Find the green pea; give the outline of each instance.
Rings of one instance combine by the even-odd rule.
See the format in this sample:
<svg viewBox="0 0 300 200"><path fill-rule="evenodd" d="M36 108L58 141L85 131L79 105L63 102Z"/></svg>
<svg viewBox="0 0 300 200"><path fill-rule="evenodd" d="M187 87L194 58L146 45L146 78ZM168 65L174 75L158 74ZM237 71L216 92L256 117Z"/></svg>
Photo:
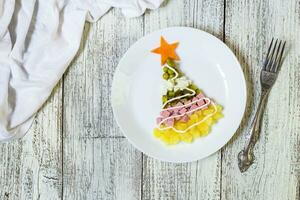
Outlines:
<svg viewBox="0 0 300 200"><path fill-rule="evenodd" d="M188 87L191 89L195 91L199 88L195 85L193 84L192 84Z"/></svg>
<svg viewBox="0 0 300 200"><path fill-rule="evenodd" d="M168 73L164 73L163 76L164 79L167 80L169 79L169 74Z"/></svg>
<svg viewBox="0 0 300 200"><path fill-rule="evenodd" d="M175 74L173 70L168 69L168 74L171 75Z"/></svg>
<svg viewBox="0 0 300 200"><path fill-rule="evenodd" d="M169 69L167 67L163 67L163 71L166 72L168 72Z"/></svg>
<svg viewBox="0 0 300 200"><path fill-rule="evenodd" d="M171 91L169 91L168 94L169 97L173 98L175 96L175 92Z"/></svg>
<svg viewBox="0 0 300 200"><path fill-rule="evenodd" d="M175 65L174 61L170 59L167 59L167 64L172 67L176 66Z"/></svg>
<svg viewBox="0 0 300 200"><path fill-rule="evenodd" d="M162 98L163 103L165 103L168 99L167 95L163 95Z"/></svg>

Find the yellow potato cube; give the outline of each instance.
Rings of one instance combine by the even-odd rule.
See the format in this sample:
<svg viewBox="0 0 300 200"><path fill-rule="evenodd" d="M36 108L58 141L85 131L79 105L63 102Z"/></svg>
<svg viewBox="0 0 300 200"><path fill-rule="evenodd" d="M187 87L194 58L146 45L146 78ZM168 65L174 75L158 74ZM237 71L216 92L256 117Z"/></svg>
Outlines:
<svg viewBox="0 0 300 200"><path fill-rule="evenodd" d="M214 115L213 114L213 118L216 120L220 120L219 119L223 118L224 115L222 113L218 112Z"/></svg>
<svg viewBox="0 0 300 200"><path fill-rule="evenodd" d="M188 126L190 126L194 124L196 122L194 120L190 119L187 123Z"/></svg>
<svg viewBox="0 0 300 200"><path fill-rule="evenodd" d="M204 115L200 115L202 116L198 116L198 122L203 120L205 117Z"/></svg>
<svg viewBox="0 0 300 200"><path fill-rule="evenodd" d="M183 122L177 122L174 126L176 129L181 130L185 130L187 128L187 124Z"/></svg>
<svg viewBox="0 0 300 200"><path fill-rule="evenodd" d="M194 130L190 131L190 132L193 137L193 138L197 138L200 137L200 131L198 129Z"/></svg>
<svg viewBox="0 0 300 200"><path fill-rule="evenodd" d="M203 124L200 128L199 126L199 131L201 136L205 136L208 135L209 131L210 131L210 127L206 124Z"/></svg>
<svg viewBox="0 0 300 200"><path fill-rule="evenodd" d="M181 135L181 140L185 142L186 143L191 143L193 140L193 136L189 133L188 132Z"/></svg>
<svg viewBox="0 0 300 200"><path fill-rule="evenodd" d="M189 127L194 125L197 123L201 122L201 123L191 128L191 129L184 133L179 133L171 128L162 131L157 128L154 129L153 132L154 137L159 138L163 142L168 145L175 145L182 141L186 143L191 143L194 139L208 135L210 131L213 124L217 122L220 118L224 117L222 110L223 109L221 105L216 105L216 109L213 105L209 105L207 109L201 110L199 110L193 113L193 114L189 116L189 120L186 122L179 121L175 121L174 128L181 131L185 130ZM161 127L165 127L163 124ZM204 121L202 120L205 119Z"/></svg>
<svg viewBox="0 0 300 200"><path fill-rule="evenodd" d="M224 109L223 108L221 105L217 105L217 111L220 112Z"/></svg>
<svg viewBox="0 0 300 200"><path fill-rule="evenodd" d="M209 118L205 120L205 123L209 126L211 126L213 123L213 119L214 118L210 117Z"/></svg>
<svg viewBox="0 0 300 200"><path fill-rule="evenodd" d="M160 138L162 135L162 131L158 130L160 129L155 128L153 132L153 133L156 138Z"/></svg>
<svg viewBox="0 0 300 200"><path fill-rule="evenodd" d="M198 117L197 114L192 114L190 117L190 119L194 121L194 122L198 121Z"/></svg>
<svg viewBox="0 0 300 200"><path fill-rule="evenodd" d="M203 115L202 116L202 111L200 110L198 111L196 112L198 113L196 113L198 117L198 121L200 117L201 118Z"/></svg>
<svg viewBox="0 0 300 200"><path fill-rule="evenodd" d="M169 138L168 134L164 133L161 138L164 142L168 143L169 142Z"/></svg>
<svg viewBox="0 0 300 200"><path fill-rule="evenodd" d="M172 130L173 131L169 132L169 137L172 138L176 136L178 134L176 132Z"/></svg>
<svg viewBox="0 0 300 200"><path fill-rule="evenodd" d="M198 125L198 130L202 131L203 130L207 129L208 125L205 123L200 123L202 124Z"/></svg>
<svg viewBox="0 0 300 200"><path fill-rule="evenodd" d="M209 109L211 108L204 110L203 111L203 115L206 116L213 113L214 111L214 109Z"/></svg>
<svg viewBox="0 0 300 200"><path fill-rule="evenodd" d="M180 140L180 138L178 134L176 135L175 135L171 138L170 138L169 142L171 143L169 144L175 145L173 144L178 144Z"/></svg>

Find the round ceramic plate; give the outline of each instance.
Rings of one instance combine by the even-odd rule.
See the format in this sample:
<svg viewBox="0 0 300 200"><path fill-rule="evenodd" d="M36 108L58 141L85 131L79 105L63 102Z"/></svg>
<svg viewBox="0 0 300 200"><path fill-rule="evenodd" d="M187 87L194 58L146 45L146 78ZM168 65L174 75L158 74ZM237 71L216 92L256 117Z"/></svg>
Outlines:
<svg viewBox="0 0 300 200"><path fill-rule="evenodd" d="M244 76L239 63L232 51L221 41L212 35L197 29L182 27L171 27L154 32L138 40L125 54L121 60L116 70L113 81L111 98L114 115L117 122L123 133L134 146L147 155L160 160L171 162L188 162L198 160L208 156L214 153L227 143L234 134L239 126L244 113L246 102L246 86ZM160 88L162 83L162 68L160 64L160 56L149 52L160 45L160 36L162 36L170 43L178 41L179 45L176 51L180 58L180 68L184 74L194 82L198 87L204 91L205 95L211 98L216 102L224 107L223 113L225 117L213 126L209 135L205 137L196 139L190 144L181 143L177 145L170 146L166 145L158 139L154 138L153 134L156 118L159 114L162 105Z"/></svg>

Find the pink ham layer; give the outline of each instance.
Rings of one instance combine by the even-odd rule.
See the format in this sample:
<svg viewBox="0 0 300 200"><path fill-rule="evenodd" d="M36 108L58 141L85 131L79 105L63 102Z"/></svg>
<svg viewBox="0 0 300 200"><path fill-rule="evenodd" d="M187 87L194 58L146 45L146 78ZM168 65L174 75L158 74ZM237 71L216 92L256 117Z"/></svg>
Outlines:
<svg viewBox="0 0 300 200"><path fill-rule="evenodd" d="M185 114L184 116L167 119L165 122L161 123L165 125L168 127L173 126L175 122L181 120L182 122L186 122L189 120L189 116L194 113L195 112L193 112L186 114L185 113L189 112L189 111L197 109L197 108L206 104L205 100L200 101L191 105L186 106L181 108L175 108L177 107L189 104L200 99L204 98L206 97L202 94L198 94L197 96L192 99L192 101L190 100L184 103L178 102L175 107L168 107L167 110L164 110L160 112L160 116L156 119L156 123L159 125L161 122L163 120L169 117L174 116ZM203 109L207 108L207 106L206 106L201 109Z"/></svg>

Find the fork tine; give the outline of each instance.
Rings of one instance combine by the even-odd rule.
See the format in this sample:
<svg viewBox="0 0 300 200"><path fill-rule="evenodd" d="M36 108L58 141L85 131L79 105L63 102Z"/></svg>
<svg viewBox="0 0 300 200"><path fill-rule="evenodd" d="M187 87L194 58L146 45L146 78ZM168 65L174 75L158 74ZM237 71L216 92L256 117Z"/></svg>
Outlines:
<svg viewBox="0 0 300 200"><path fill-rule="evenodd" d="M271 56L268 60L268 62L266 68L267 71L270 71L273 63L273 59L275 50L277 46L278 40L277 38L274 46L272 49Z"/></svg>
<svg viewBox="0 0 300 200"><path fill-rule="evenodd" d="M278 46L276 50L276 52L274 56L275 56L273 60L272 61L272 65L271 63L270 70L271 72L275 72L276 67L278 64L278 60L280 53L279 53L281 48L281 44L282 42L280 39Z"/></svg>
<svg viewBox="0 0 300 200"><path fill-rule="evenodd" d="M270 53L271 48L274 40L274 38L272 38L271 42L268 49L266 58L268 58Z"/></svg>
<svg viewBox="0 0 300 200"><path fill-rule="evenodd" d="M266 67L268 63L270 53L271 49L274 39L273 37L269 46L265 60L263 65L263 69L266 70Z"/></svg>
<svg viewBox="0 0 300 200"><path fill-rule="evenodd" d="M284 41L283 46L282 46L280 54L278 55L278 59L277 64L274 70L275 73L279 72L278 71L278 69L281 64L284 50L285 49L286 41Z"/></svg>

